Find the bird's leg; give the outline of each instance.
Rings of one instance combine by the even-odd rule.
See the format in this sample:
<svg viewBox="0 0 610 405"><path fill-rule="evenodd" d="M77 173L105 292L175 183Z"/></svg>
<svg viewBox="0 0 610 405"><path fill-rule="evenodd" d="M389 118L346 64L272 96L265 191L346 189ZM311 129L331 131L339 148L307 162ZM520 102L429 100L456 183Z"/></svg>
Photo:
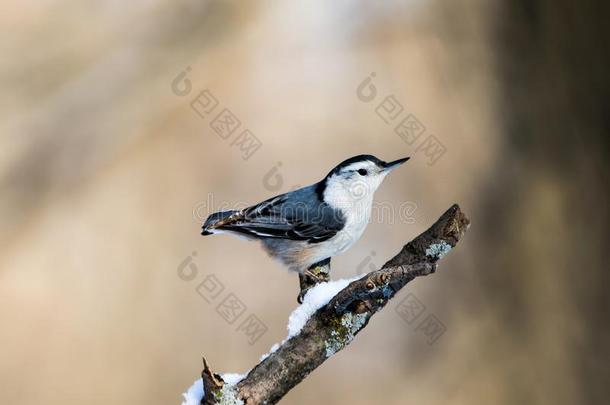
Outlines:
<svg viewBox="0 0 610 405"><path fill-rule="evenodd" d="M314 264L307 269L303 273L299 273L300 288L300 292L297 300L299 304L301 304L306 293L314 286L323 282L328 282L330 279L330 257L324 260Z"/></svg>

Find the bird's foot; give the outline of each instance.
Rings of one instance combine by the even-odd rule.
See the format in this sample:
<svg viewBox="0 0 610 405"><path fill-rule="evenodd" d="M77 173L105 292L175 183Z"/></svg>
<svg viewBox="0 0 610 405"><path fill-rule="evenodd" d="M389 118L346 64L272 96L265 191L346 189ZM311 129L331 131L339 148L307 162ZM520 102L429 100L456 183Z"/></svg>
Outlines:
<svg viewBox="0 0 610 405"><path fill-rule="evenodd" d="M300 292L297 299L298 303L301 304L307 292L315 286L323 282L328 282L330 279L330 259L326 259L311 266L302 273L299 273L300 288Z"/></svg>

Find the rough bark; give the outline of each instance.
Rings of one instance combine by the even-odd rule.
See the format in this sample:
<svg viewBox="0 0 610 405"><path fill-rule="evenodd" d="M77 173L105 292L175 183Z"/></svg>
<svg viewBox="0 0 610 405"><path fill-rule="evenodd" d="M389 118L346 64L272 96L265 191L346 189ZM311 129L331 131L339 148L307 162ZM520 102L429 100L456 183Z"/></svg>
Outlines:
<svg viewBox="0 0 610 405"><path fill-rule="evenodd" d="M246 377L234 387L224 387L224 383L218 375L211 372L206 362L202 376L206 394L201 404L232 403L229 397L241 399L245 404L275 404L291 389L303 380L306 376L330 357L350 343L353 339L368 323L373 314L382 309L395 294L414 278L431 274L436 270L437 262L456 245L469 225L469 221L457 205L452 205L431 227L404 246L402 250L380 269L367 274L351 283L332 298L328 304L317 311L306 323L299 334L286 341L274 352L252 369Z"/></svg>

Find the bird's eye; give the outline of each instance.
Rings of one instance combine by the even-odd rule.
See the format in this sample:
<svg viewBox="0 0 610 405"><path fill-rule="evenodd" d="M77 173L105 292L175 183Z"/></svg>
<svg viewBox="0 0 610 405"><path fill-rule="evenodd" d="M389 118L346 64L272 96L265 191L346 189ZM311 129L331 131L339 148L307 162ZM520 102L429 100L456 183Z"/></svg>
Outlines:
<svg viewBox="0 0 610 405"><path fill-rule="evenodd" d="M358 172L358 174L362 176L366 176L368 173L369 172L365 169L360 169L356 172Z"/></svg>

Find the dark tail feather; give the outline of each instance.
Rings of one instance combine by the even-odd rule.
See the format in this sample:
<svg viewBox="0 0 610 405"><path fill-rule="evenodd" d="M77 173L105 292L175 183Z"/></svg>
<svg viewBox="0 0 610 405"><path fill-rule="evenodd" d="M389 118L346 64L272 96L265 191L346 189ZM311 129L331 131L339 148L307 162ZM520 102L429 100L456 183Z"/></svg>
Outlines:
<svg viewBox="0 0 610 405"><path fill-rule="evenodd" d="M239 211L232 210L230 211L226 211L214 213L209 216L204 223L202 227L201 235L209 235L213 234L212 230L233 221L239 215Z"/></svg>

